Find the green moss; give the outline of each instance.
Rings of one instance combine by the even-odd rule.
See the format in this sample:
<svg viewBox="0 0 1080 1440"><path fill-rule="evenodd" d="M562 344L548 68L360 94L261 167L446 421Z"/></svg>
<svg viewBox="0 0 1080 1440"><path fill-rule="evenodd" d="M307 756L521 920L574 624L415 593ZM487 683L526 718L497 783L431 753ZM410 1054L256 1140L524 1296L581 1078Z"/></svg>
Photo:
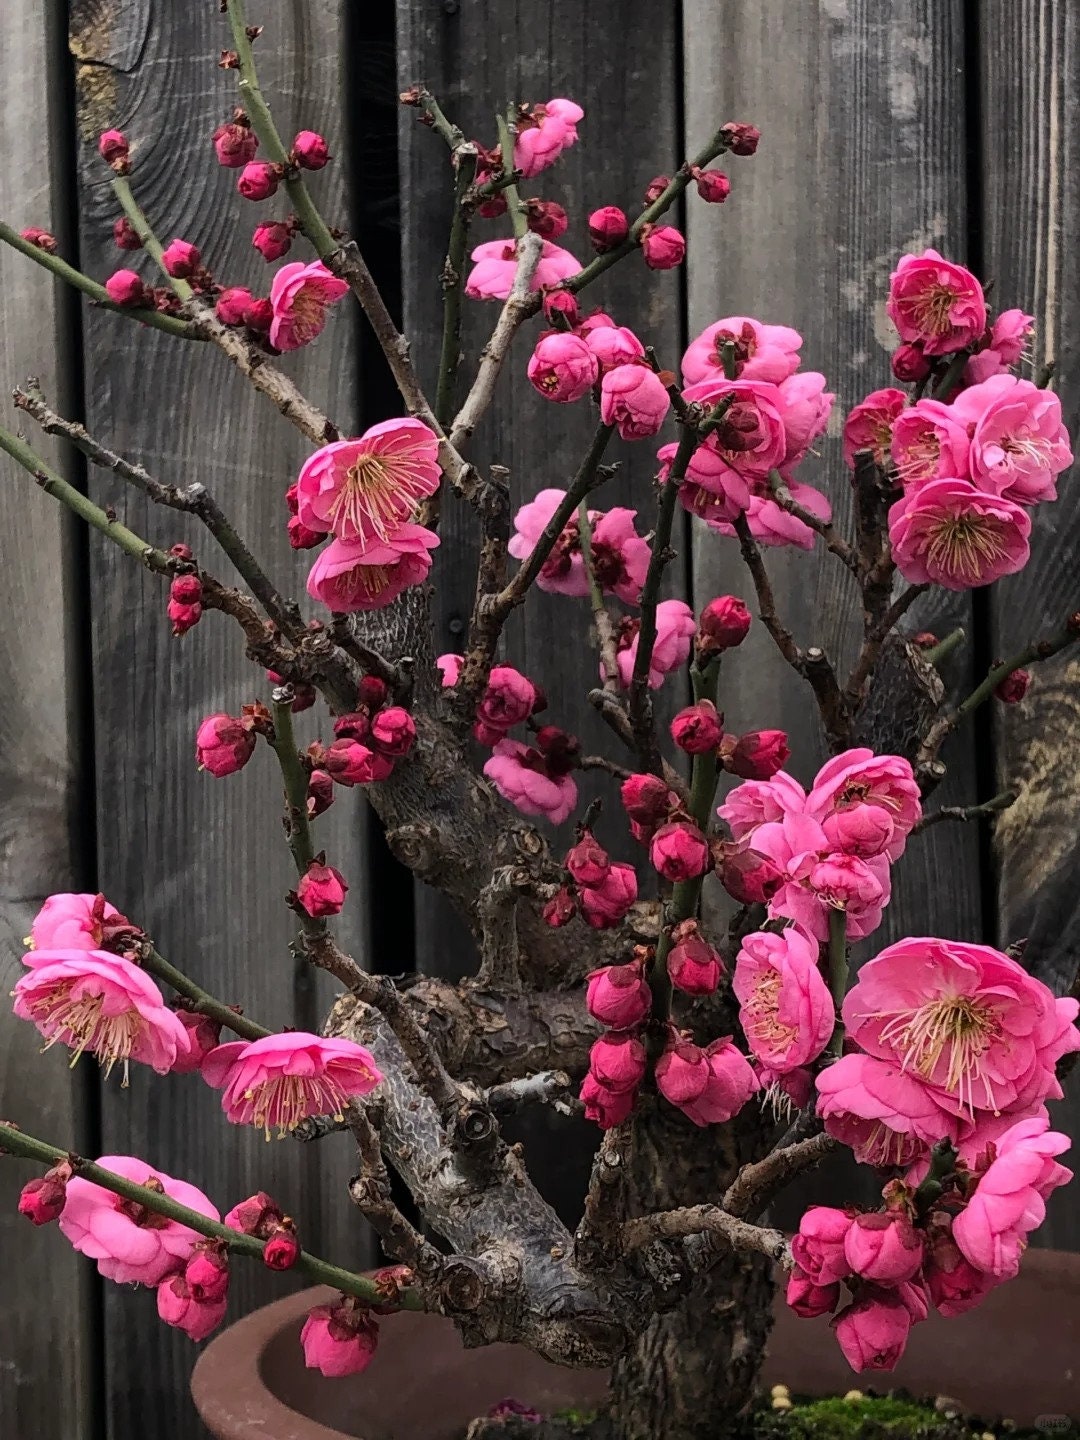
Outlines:
<svg viewBox="0 0 1080 1440"><path fill-rule="evenodd" d="M786 1440L880 1440L890 1437L902 1437L906 1440L936 1440L963 1434L968 1430L966 1426L961 1429L933 1409L904 1399L888 1397L866 1397L850 1401L839 1398L830 1398L799 1405L790 1410L762 1412L756 1433L764 1440L782 1436Z"/></svg>

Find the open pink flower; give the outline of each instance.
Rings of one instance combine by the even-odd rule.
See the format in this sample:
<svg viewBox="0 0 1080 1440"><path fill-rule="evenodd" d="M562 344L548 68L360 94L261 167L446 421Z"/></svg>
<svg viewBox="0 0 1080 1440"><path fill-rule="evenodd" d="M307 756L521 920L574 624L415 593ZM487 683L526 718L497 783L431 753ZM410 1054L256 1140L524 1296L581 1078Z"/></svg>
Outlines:
<svg viewBox="0 0 1080 1440"><path fill-rule="evenodd" d="M383 1078L372 1055L363 1047L347 1039L322 1037L305 1032L297 1031L267 1036L254 1041L238 1041L218 1046L203 1061L202 1074L209 1084L223 1091L222 1108L232 1124L252 1124L269 1135L272 1127L284 1136L304 1119L314 1115L339 1115L351 1097L369 1094Z"/></svg>
<svg viewBox="0 0 1080 1440"><path fill-rule="evenodd" d="M336 441L320 449L306 461L298 476L296 496L299 520L310 530L321 533L332 532L340 538L365 544L375 540L385 543L402 523L412 519L418 502L439 488L438 439L425 423L409 417L380 422L356 439Z"/></svg>
<svg viewBox="0 0 1080 1440"><path fill-rule="evenodd" d="M856 455L863 451L869 451L877 465L883 466L889 454L894 423L907 404L907 397L904 391L891 387L872 392L849 412L843 428L843 458L849 467L854 468Z"/></svg>
<svg viewBox="0 0 1080 1440"><path fill-rule="evenodd" d="M575 518L564 530L541 568L536 581L538 587L551 593L580 597L588 595L588 583L581 554L579 530ZM518 510L514 517L514 531L508 545L509 554L520 561L526 559L531 553L561 502L565 499L566 491L554 488L546 488Z"/></svg>
<svg viewBox="0 0 1080 1440"><path fill-rule="evenodd" d="M474 264L467 279L465 293L473 299L507 299L513 286L517 268L516 242L511 239L486 242L476 247L470 254ZM579 272L582 268L573 255L546 239L542 243L541 258L530 286L532 290L555 286Z"/></svg>
<svg viewBox="0 0 1080 1440"><path fill-rule="evenodd" d="M985 346L969 358L962 374L966 385L975 385L1015 367L1024 356L1034 335L1034 317L1018 309L1010 309L1000 313L992 323Z"/></svg>
<svg viewBox="0 0 1080 1440"><path fill-rule="evenodd" d="M980 492L966 480L946 478L923 484L896 502L888 511L889 532L894 558L903 577L912 583L937 583L950 590L964 590L985 585L1023 568L1029 557L1030 517L1012 501Z"/></svg>
<svg viewBox="0 0 1080 1440"><path fill-rule="evenodd" d="M564 98L557 98L536 106L530 111L532 123L524 121L516 136L513 153L513 166L527 178L532 178L555 163L563 152L577 142L577 125L584 117L584 110L574 102Z"/></svg>
<svg viewBox="0 0 1080 1440"><path fill-rule="evenodd" d="M772 860L782 873L785 881L769 901L769 915L792 919L814 938L824 942L828 937L828 910L844 909L847 919L847 932L850 938L863 938L879 926L882 912L890 897L889 866L884 855L863 860L835 849L819 823L805 814L787 814L781 821L766 823L755 830L752 841L754 850Z"/></svg>
<svg viewBox="0 0 1080 1440"><path fill-rule="evenodd" d="M327 1378L337 1378L361 1372L371 1363L377 1347L379 1328L377 1321L370 1311L359 1306L355 1300L342 1296L339 1300L328 1305L316 1306L309 1312L301 1331L300 1338L306 1367L319 1370Z"/></svg>
<svg viewBox="0 0 1080 1440"><path fill-rule="evenodd" d="M590 512L592 527L591 555L593 572L604 593L613 594L628 604L638 604L648 567L651 551L649 542L639 535L635 527L637 511L622 507L614 507L606 512Z"/></svg>
<svg viewBox="0 0 1080 1440"><path fill-rule="evenodd" d="M192 1229L81 1177L68 1181L65 1206L58 1223L60 1229L76 1251L96 1261L100 1275L122 1284L156 1285L182 1267L204 1236ZM97 1165L135 1183L157 1189L166 1196L216 1222L220 1214L205 1195L194 1186L157 1171L140 1158L108 1154L97 1159Z"/></svg>
<svg viewBox="0 0 1080 1440"><path fill-rule="evenodd" d="M451 688L457 684L464 664L464 656L452 652L437 657L436 664L441 676L443 688Z"/></svg>
<svg viewBox="0 0 1080 1440"><path fill-rule="evenodd" d="M1048 1194L1071 1179L1073 1173L1054 1158L1070 1147L1069 1136L1050 1130L1046 1116L1023 1120L1006 1131L996 1143L996 1156L980 1179L965 1209L954 1218L952 1232L954 1242L973 1267L1000 1280L1016 1276L1028 1234L1043 1222Z"/></svg>
<svg viewBox="0 0 1080 1440"><path fill-rule="evenodd" d="M827 986L818 966L818 945L792 926L780 933L756 932L745 937L737 957L732 987L740 1006L740 1023L752 1053L775 1075L805 1066L821 1054L835 1029L835 1008Z"/></svg>
<svg viewBox="0 0 1080 1440"><path fill-rule="evenodd" d="M491 758L484 764L484 773L501 795L523 814L544 817L556 825L569 817L576 806L578 791L572 775L553 769L548 758L541 751L519 741L504 739L495 746Z"/></svg>
<svg viewBox="0 0 1080 1440"><path fill-rule="evenodd" d="M925 355L934 356L957 351L979 339L985 330L987 318L983 290L975 276L965 268L944 259L936 250L928 248L920 255L903 255L891 277L887 311L904 342L920 342Z"/></svg>
<svg viewBox="0 0 1080 1440"><path fill-rule="evenodd" d="M542 336L537 343L527 367L528 380L543 397L556 402L565 403L576 401L589 392L599 377L598 362L590 347L583 338L572 333L556 331Z"/></svg>
<svg viewBox="0 0 1080 1440"><path fill-rule="evenodd" d="M704 1049L684 1039L677 1039L664 1053L656 1066L656 1082L661 1094L699 1127L727 1122L735 1116L759 1088L759 1083L748 1061L728 1037L714 1041Z"/></svg>
<svg viewBox="0 0 1080 1440"><path fill-rule="evenodd" d="M605 423L616 426L622 439L633 440L648 438L659 431L670 408L670 397L658 375L648 365L632 363L618 366L606 373L601 382L600 414Z"/></svg>
<svg viewBox="0 0 1080 1440"><path fill-rule="evenodd" d="M308 575L307 588L309 594L333 611L346 612L377 609L388 605L407 588L423 582L431 567L430 551L440 544L438 535L422 526L407 521L393 531L384 542L335 539L319 553Z"/></svg>
<svg viewBox="0 0 1080 1440"><path fill-rule="evenodd" d="M713 434L715 449L729 467L745 477L763 478L783 462L788 446L788 436L784 421L785 406L778 386L763 381L742 379L732 382L720 378L705 380L687 387L683 394L688 403L698 403L708 410L723 402L729 402L727 411Z"/></svg>
<svg viewBox="0 0 1080 1440"><path fill-rule="evenodd" d="M852 1149L858 1162L878 1167L907 1165L927 1154L932 1146L945 1138L955 1145L964 1127L950 1108L948 1096L938 1095L896 1065L864 1054L849 1053L820 1072L815 1080L818 1094L817 1111L830 1135Z"/></svg>
<svg viewBox="0 0 1080 1440"><path fill-rule="evenodd" d="M76 1058L85 1052L95 1055L108 1074L116 1063L121 1063L126 1084L128 1063L133 1060L149 1065L160 1074L168 1073L178 1056L188 1053L185 1027L165 1004L160 990L150 976L130 961L104 951L75 949L34 950L23 958L29 969L17 982L13 990L15 1016L31 1021L46 1039L48 1047L59 1042L73 1050Z"/></svg>
<svg viewBox="0 0 1080 1440"><path fill-rule="evenodd" d="M486 744L496 744L510 729L524 721L536 708L538 697L537 687L525 675L508 665L498 665L491 669L485 691L477 707L477 725L484 733L476 737Z"/></svg>
<svg viewBox="0 0 1080 1440"><path fill-rule="evenodd" d="M905 490L924 481L945 477L966 477L968 473L968 429L962 414L952 407L934 399L923 398L897 415L892 428L891 455L896 475Z"/></svg>
<svg viewBox="0 0 1080 1440"><path fill-rule="evenodd" d="M785 771L779 770L767 781L746 780L731 790L717 812L728 824L735 840L749 838L761 824L782 821L785 815L802 813L805 809L807 797L802 785Z"/></svg>
<svg viewBox="0 0 1080 1440"><path fill-rule="evenodd" d="M681 667L688 658L696 626L692 610L683 600L666 600L656 606L656 639L650 659L648 682L651 689L659 688L665 675ZM617 658L620 683L626 688L630 686L637 654L638 634L636 630L626 630L625 637L621 637Z"/></svg>
<svg viewBox="0 0 1080 1440"><path fill-rule="evenodd" d="M48 896L32 922L29 943L33 949L98 950L106 937L108 920L122 918L119 911L106 900L103 895L63 892Z"/></svg>
<svg viewBox="0 0 1080 1440"><path fill-rule="evenodd" d="M786 440L785 450L780 467L786 473L801 461L815 440L825 433L836 396L826 390L826 376L817 372L798 372L780 383L778 390Z"/></svg>
<svg viewBox="0 0 1080 1440"><path fill-rule="evenodd" d="M902 1298L892 1291L875 1289L844 1309L832 1322L840 1348L852 1369L858 1372L869 1370L892 1371L903 1355L912 1323L912 1317Z"/></svg>
<svg viewBox="0 0 1080 1440"><path fill-rule="evenodd" d="M679 493L680 504L692 514L714 528L725 522L729 524L750 506L751 491L746 477L729 463L727 457L720 451L715 435L709 434L691 457ZM677 442L673 442L660 448L657 457L660 463L659 478L663 483L668 480L672 463L678 450Z"/></svg>
<svg viewBox="0 0 1080 1440"><path fill-rule="evenodd" d="M684 381L689 385L706 380L724 380L724 344L733 346L736 378L780 383L798 369L802 336L790 327L765 324L752 318L735 316L715 321L690 343L682 362Z"/></svg>
<svg viewBox="0 0 1080 1440"><path fill-rule="evenodd" d="M988 946L935 938L909 938L888 947L861 968L857 981L845 998L842 1015L850 1037L869 1054L890 1061L927 1086L941 1092L945 1104L972 1114L976 1109L1004 1111L1021 1104L1033 1105L1060 1092L1054 1073L1057 1061L1065 1051L1080 1049L1080 1034L1072 1023L1080 1007L1075 999L1060 999L1008 956Z"/></svg>
<svg viewBox="0 0 1080 1440"><path fill-rule="evenodd" d="M959 419L972 426L970 449L970 476L976 487L1024 506L1057 498L1056 478L1074 462L1067 429L1062 422L1061 400L1054 392L1004 373L962 391L953 406Z"/></svg>
<svg viewBox="0 0 1080 1440"><path fill-rule="evenodd" d="M273 316L270 326L270 342L277 349L283 351L294 350L313 341L323 331L329 306L348 293L349 285L331 273L320 260L307 263L291 262L281 267L275 274L271 285L270 300Z"/></svg>
<svg viewBox="0 0 1080 1440"><path fill-rule="evenodd" d="M759 491L752 494L747 511L747 522L752 535L761 544L772 547L793 546L809 551L816 545L816 534L809 526L785 510L768 495ZM786 486L793 499L820 519L830 521L832 516L831 504L826 496L814 487L789 479ZM733 535L735 530L730 526L717 526L720 533Z"/></svg>
<svg viewBox="0 0 1080 1440"><path fill-rule="evenodd" d="M906 839L922 814L920 790L909 761L900 756L876 755L869 748L859 747L844 752L828 761L819 771L805 804L805 812L819 822L832 845L864 858L884 852L894 863L904 851ZM868 839L879 834L880 840Z"/></svg>

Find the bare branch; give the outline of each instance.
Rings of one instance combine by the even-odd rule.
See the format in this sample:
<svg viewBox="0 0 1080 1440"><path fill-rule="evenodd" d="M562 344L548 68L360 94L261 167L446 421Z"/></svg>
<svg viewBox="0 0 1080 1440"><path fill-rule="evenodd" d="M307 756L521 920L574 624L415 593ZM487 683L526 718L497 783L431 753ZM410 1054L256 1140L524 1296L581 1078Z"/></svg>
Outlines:
<svg viewBox="0 0 1080 1440"><path fill-rule="evenodd" d="M735 1249L759 1253L790 1270L792 1263L788 1241L781 1231L749 1224L714 1205L703 1204L656 1213L623 1222L620 1228L620 1238L623 1249L630 1252L643 1248L658 1240L685 1238L692 1235L707 1234L720 1237Z"/></svg>

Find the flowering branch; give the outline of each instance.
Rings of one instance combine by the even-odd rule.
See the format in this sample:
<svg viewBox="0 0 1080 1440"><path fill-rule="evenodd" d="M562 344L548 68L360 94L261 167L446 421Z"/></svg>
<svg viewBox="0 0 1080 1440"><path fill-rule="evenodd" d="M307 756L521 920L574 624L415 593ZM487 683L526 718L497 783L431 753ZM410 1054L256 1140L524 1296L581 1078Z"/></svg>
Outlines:
<svg viewBox="0 0 1080 1440"><path fill-rule="evenodd" d="M244 1039L255 1040L274 1033L246 1017L237 1009L224 1003L199 986L166 960L155 948L140 955L139 962L142 968L167 984L177 993L189 1002L187 1008L222 1024Z"/></svg>
<svg viewBox="0 0 1080 1440"><path fill-rule="evenodd" d="M0 1123L0 1153L8 1153L49 1166L64 1163L70 1165L72 1173L211 1239L222 1241L231 1252L261 1260L267 1243L253 1235L244 1234L178 1202L160 1191L134 1182L98 1164L43 1142L6 1123ZM314 1283L330 1285L367 1303L385 1304L386 1298L371 1279L340 1268L306 1251L301 1251L293 1267ZM423 1310L423 1302L415 1290L404 1289L400 1294L399 1309Z"/></svg>

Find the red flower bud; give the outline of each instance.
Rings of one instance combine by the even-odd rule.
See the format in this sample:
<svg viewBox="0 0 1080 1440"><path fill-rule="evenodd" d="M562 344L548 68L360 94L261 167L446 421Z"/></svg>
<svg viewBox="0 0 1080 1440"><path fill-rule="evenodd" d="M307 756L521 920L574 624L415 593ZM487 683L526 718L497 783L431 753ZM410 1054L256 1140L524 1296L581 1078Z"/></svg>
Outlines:
<svg viewBox="0 0 1080 1440"><path fill-rule="evenodd" d="M569 922L577 911L573 895L567 888L563 886L543 907L542 916L546 924L554 928L559 928Z"/></svg>
<svg viewBox="0 0 1080 1440"><path fill-rule="evenodd" d="M99 155L118 173L127 174L129 167L129 144L123 133L114 128L101 133L98 142Z"/></svg>
<svg viewBox="0 0 1080 1440"><path fill-rule="evenodd" d="M743 156L752 156L758 148L761 132L755 125L739 122L728 122L720 128L728 151L736 155Z"/></svg>
<svg viewBox="0 0 1080 1440"><path fill-rule="evenodd" d="M710 866L709 846L704 835L697 825L689 821L676 821L661 826L653 836L650 847L650 862L661 875L677 884L704 874Z"/></svg>
<svg viewBox="0 0 1080 1440"><path fill-rule="evenodd" d="M18 1213L29 1219L37 1227L57 1219L63 1211L66 1198L66 1186L72 1175L72 1169L68 1161L61 1161L52 1167L42 1176L31 1180L21 1190L18 1205Z"/></svg>
<svg viewBox="0 0 1080 1440"><path fill-rule="evenodd" d="M663 780L651 774L634 774L623 782L620 793L624 809L631 820L645 826L656 825L666 818L677 798Z"/></svg>
<svg viewBox="0 0 1080 1440"><path fill-rule="evenodd" d="M120 269L109 276L105 283L105 288L111 301L116 305L128 308L146 306L152 303L152 297L147 291L142 280L137 273L128 269Z"/></svg>
<svg viewBox="0 0 1080 1440"><path fill-rule="evenodd" d="M671 226L660 226L646 225L641 232L641 247L646 264L650 269L663 270L674 268L683 262L686 251L686 242L681 232Z"/></svg>
<svg viewBox="0 0 1080 1440"><path fill-rule="evenodd" d="M197 574L184 574L175 576L171 584L167 613L173 625L173 634L178 637L194 626L201 619L202 609L202 584Z"/></svg>
<svg viewBox="0 0 1080 1440"><path fill-rule="evenodd" d="M314 818L326 811L333 802L334 798L332 777L325 769L315 768L309 776L307 796L307 805L309 818Z"/></svg>
<svg viewBox="0 0 1080 1440"><path fill-rule="evenodd" d="M238 326L244 323L244 314L255 298L247 287L231 287L222 291L215 304L215 313L222 323L229 326Z"/></svg>
<svg viewBox="0 0 1080 1440"><path fill-rule="evenodd" d="M362 741L366 740L370 730L371 720L369 713L365 709L336 717L333 722L333 729L336 737L340 739L348 739Z"/></svg>
<svg viewBox="0 0 1080 1440"><path fill-rule="evenodd" d="M778 730L765 730L757 732L750 732L740 737L725 736L720 748L720 756L725 769L743 779L768 780L783 767L791 753L785 732Z"/></svg>
<svg viewBox="0 0 1080 1440"><path fill-rule="evenodd" d="M715 598L706 605L699 615L699 628L694 642L699 661L710 659L728 649L737 647L745 638L751 626L751 616L744 602L736 596L726 595Z"/></svg>
<svg viewBox="0 0 1080 1440"><path fill-rule="evenodd" d="M303 130L297 134L293 142L292 155L298 165L303 168L314 171L324 168L331 158L326 140L318 132Z"/></svg>
<svg viewBox="0 0 1080 1440"><path fill-rule="evenodd" d="M365 675L359 683L357 701L358 706L366 708L369 712L373 712L384 706L389 694L389 687L384 680L374 675Z"/></svg>
<svg viewBox="0 0 1080 1440"><path fill-rule="evenodd" d="M257 333L264 334L268 332L273 319L273 311L271 301L267 298L258 298L252 300L243 313L243 321L246 326Z"/></svg>
<svg viewBox="0 0 1080 1440"><path fill-rule="evenodd" d="M920 346L914 343L905 343L897 347L891 358L891 366L894 377L904 383L916 383L925 379L930 373L931 367Z"/></svg>
<svg viewBox="0 0 1080 1440"><path fill-rule="evenodd" d="M926 631L922 631L912 636L912 643L921 648L928 649L935 647L939 642L938 637L932 632Z"/></svg>
<svg viewBox="0 0 1080 1440"><path fill-rule="evenodd" d="M284 257L290 250L292 242L292 231L287 223L275 222L261 222L253 231L252 244L268 263Z"/></svg>
<svg viewBox="0 0 1080 1440"><path fill-rule="evenodd" d="M671 183L671 178L666 175L658 175L649 182L644 194L644 201L646 205L651 205L661 196Z"/></svg>
<svg viewBox="0 0 1080 1440"><path fill-rule="evenodd" d="M569 291L556 289L548 291L544 294L543 309L545 317L550 324L557 325L560 318L564 318L572 326L576 325L579 315L579 306L576 297Z"/></svg>
<svg viewBox="0 0 1080 1440"><path fill-rule="evenodd" d="M783 884L783 874L772 860L754 851L745 844L714 839L710 846L715 872L721 883L731 896L741 904L765 904Z"/></svg>
<svg viewBox="0 0 1080 1440"><path fill-rule="evenodd" d="M114 222L113 231L113 239L118 248L125 251L134 251L142 248L142 241L134 227L126 216L122 216Z"/></svg>
<svg viewBox="0 0 1080 1440"><path fill-rule="evenodd" d="M292 682L294 698L290 707L292 713L302 713L313 706L317 698L315 687L309 684ZM278 686L287 683L284 677L272 669L265 670L266 679L273 685Z"/></svg>
<svg viewBox="0 0 1080 1440"><path fill-rule="evenodd" d="M349 887L340 872L334 868L316 860L311 863L297 885L296 898L299 905L309 915L315 918L338 914L341 910Z"/></svg>
<svg viewBox="0 0 1080 1440"><path fill-rule="evenodd" d="M416 739L416 725L410 713L401 706L389 706L378 712L371 721L370 738L371 745L383 755L398 758L408 755Z"/></svg>
<svg viewBox="0 0 1080 1440"><path fill-rule="evenodd" d="M219 778L237 772L248 762L255 749L256 737L247 718L236 718L223 713L215 713L205 719L200 726L196 738L196 755L198 766Z"/></svg>
<svg viewBox="0 0 1080 1440"><path fill-rule="evenodd" d="M601 884L611 869L611 862L607 852L595 839L591 833L586 831L577 842L567 853L564 864L578 886L595 886Z"/></svg>
<svg viewBox="0 0 1080 1440"><path fill-rule="evenodd" d="M239 1232L265 1239L280 1225L284 1218L281 1208L266 1192L258 1192L232 1208L222 1219L226 1226Z"/></svg>
<svg viewBox="0 0 1080 1440"><path fill-rule="evenodd" d="M312 530L302 524L298 516L293 516L287 523L287 532L290 546L295 550L301 550L313 548L325 541L327 537L324 533Z"/></svg>
<svg viewBox="0 0 1080 1440"><path fill-rule="evenodd" d="M589 975L586 1002L590 1014L602 1024L614 1029L627 1030L639 1025L649 1013L652 1003L651 991L644 978L643 967L639 960L630 964L610 966L594 971Z"/></svg>
<svg viewBox="0 0 1080 1440"><path fill-rule="evenodd" d="M691 919L680 923L672 933L672 944L667 957L667 966L672 983L677 989L692 995L706 995L714 992L724 971L723 961L718 951L701 936L697 922Z"/></svg>
<svg viewBox="0 0 1080 1440"><path fill-rule="evenodd" d="M484 218L498 218L507 212L508 206L505 194L500 191L483 199L477 206L477 214Z"/></svg>
<svg viewBox="0 0 1080 1440"><path fill-rule="evenodd" d="M568 227L568 217L563 207L555 202L542 200L534 197L526 201L526 217L528 228L541 236L546 240L554 241L564 234Z"/></svg>
<svg viewBox="0 0 1080 1440"><path fill-rule="evenodd" d="M709 203L723 203L730 193L731 185L727 176L721 171L709 169L704 171L696 167L691 170L699 196Z"/></svg>
<svg viewBox="0 0 1080 1440"><path fill-rule="evenodd" d="M271 1269L282 1271L292 1268L300 1257L301 1249L293 1224L286 1218L270 1236L267 1241L263 1253L263 1262Z"/></svg>
<svg viewBox="0 0 1080 1440"><path fill-rule="evenodd" d="M1030 686L1032 678L1031 673L1024 669L1018 669L1013 671L998 683L994 690L994 695L1005 704L1014 704L1020 702L1025 696Z"/></svg>
<svg viewBox="0 0 1080 1440"><path fill-rule="evenodd" d="M194 1073L200 1070L203 1059L220 1043L221 1023L203 1015L182 1009L176 1009L175 1014L185 1028L188 1048L186 1055L179 1055L171 1068L172 1073Z"/></svg>
<svg viewBox="0 0 1080 1440"><path fill-rule="evenodd" d="M602 207L591 214L588 220L588 233L593 246L600 254L618 247L627 238L629 231L629 222L623 210L615 205Z"/></svg>
<svg viewBox="0 0 1080 1440"><path fill-rule="evenodd" d="M253 201L263 201L274 195L278 188L280 176L278 166L267 162L251 161L244 166L237 183L237 189L244 198Z"/></svg>
<svg viewBox="0 0 1080 1440"><path fill-rule="evenodd" d="M221 1241L207 1241L195 1247L184 1268L183 1276L192 1297L202 1302L211 1302L223 1300L227 1294L229 1282L229 1265L227 1249Z"/></svg>
<svg viewBox="0 0 1080 1440"><path fill-rule="evenodd" d="M671 722L671 732L675 745L690 755L702 755L715 750L723 737L723 718L711 701L703 700L680 711Z"/></svg>
<svg viewBox="0 0 1080 1440"><path fill-rule="evenodd" d="M189 279L197 272L201 265L201 253L195 245L175 237L162 253L162 265L172 278Z"/></svg>
<svg viewBox="0 0 1080 1440"><path fill-rule="evenodd" d="M49 254L55 254L58 248L56 239L50 232L38 227L26 227L20 233L22 238L31 244Z"/></svg>
<svg viewBox="0 0 1080 1440"><path fill-rule="evenodd" d="M251 126L233 121L223 124L215 130L212 139L219 164L227 168L241 169L253 160L258 148L258 139Z"/></svg>
<svg viewBox="0 0 1080 1440"><path fill-rule="evenodd" d="M386 756L375 752L366 745L355 739L339 738L322 755L322 765L337 783L350 787L357 784L366 784L387 779L393 769L393 760Z"/></svg>

